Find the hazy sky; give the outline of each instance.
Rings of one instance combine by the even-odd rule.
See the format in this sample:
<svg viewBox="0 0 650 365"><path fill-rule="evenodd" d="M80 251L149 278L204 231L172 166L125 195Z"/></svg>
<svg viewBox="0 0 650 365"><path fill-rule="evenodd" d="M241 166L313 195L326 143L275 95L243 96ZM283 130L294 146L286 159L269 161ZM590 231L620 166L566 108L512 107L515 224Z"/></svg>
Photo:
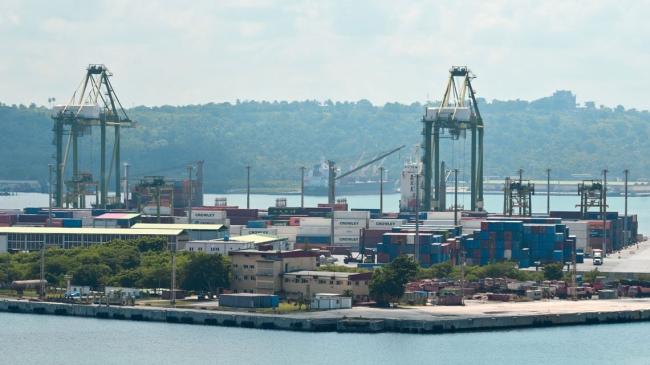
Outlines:
<svg viewBox="0 0 650 365"><path fill-rule="evenodd" d="M450 65L468 65L478 77L475 83L479 96L490 99L532 99L550 95L556 89L571 89L581 102L591 100L610 106L619 104L640 109L650 109L648 90L650 83L650 1L616 1L333 1L243 0L221 1L20 1L0 0L0 102L45 104L51 95L61 101L70 97L89 63L104 63L114 72L113 85L125 106L199 103L241 100L351 100L368 99L374 103L422 101L441 97Z"/></svg>

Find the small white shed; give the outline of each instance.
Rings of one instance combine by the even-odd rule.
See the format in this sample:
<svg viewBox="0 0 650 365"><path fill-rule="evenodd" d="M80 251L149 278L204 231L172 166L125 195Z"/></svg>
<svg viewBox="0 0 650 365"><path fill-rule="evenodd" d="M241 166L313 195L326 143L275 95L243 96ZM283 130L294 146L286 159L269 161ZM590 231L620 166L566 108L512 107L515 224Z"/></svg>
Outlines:
<svg viewBox="0 0 650 365"><path fill-rule="evenodd" d="M338 294L326 293L316 293L311 302L311 309L320 309L324 310L335 309L346 309L352 307L352 298Z"/></svg>

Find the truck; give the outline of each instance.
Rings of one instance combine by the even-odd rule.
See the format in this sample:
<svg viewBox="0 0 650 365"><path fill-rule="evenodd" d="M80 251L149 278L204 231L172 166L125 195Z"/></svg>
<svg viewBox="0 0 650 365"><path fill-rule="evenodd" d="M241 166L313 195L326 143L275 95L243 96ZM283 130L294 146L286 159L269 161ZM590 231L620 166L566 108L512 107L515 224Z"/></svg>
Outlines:
<svg viewBox="0 0 650 365"><path fill-rule="evenodd" d="M592 252L593 260L593 264L596 265L602 265L604 260L603 251L600 249L594 249Z"/></svg>

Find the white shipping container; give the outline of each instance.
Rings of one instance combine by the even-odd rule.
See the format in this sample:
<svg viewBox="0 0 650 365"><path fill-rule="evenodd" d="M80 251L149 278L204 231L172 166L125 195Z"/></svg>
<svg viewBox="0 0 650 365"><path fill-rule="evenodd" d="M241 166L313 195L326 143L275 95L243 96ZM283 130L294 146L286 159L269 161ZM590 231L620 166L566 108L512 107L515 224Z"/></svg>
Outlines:
<svg viewBox="0 0 650 365"><path fill-rule="evenodd" d="M298 232L300 227L298 226L273 226L275 227L272 227L276 229L278 234L291 234L295 236Z"/></svg>
<svg viewBox="0 0 650 365"><path fill-rule="evenodd" d="M301 217L300 220L300 226L330 226L331 223L329 218L311 217Z"/></svg>
<svg viewBox="0 0 650 365"><path fill-rule="evenodd" d="M143 213L147 215L157 215L157 207L155 206L146 206L144 207L143 208ZM167 206L161 206L160 209L160 214L163 215L169 216L172 212L171 207Z"/></svg>
<svg viewBox="0 0 650 365"><path fill-rule="evenodd" d="M508 249L504 250L504 258L507 259L511 259L512 257L512 250L506 250Z"/></svg>
<svg viewBox="0 0 650 365"><path fill-rule="evenodd" d="M367 228L367 220L365 219L335 219L334 222L334 226L337 227L360 228Z"/></svg>
<svg viewBox="0 0 650 365"><path fill-rule="evenodd" d="M407 244L415 244L415 234L410 234L408 235L407 236Z"/></svg>
<svg viewBox="0 0 650 365"><path fill-rule="evenodd" d="M302 227L298 230L298 234L301 235L329 235L330 233L331 228L329 226L325 227L315 226L305 226L307 227Z"/></svg>
<svg viewBox="0 0 650 365"><path fill-rule="evenodd" d="M360 234L360 229L350 228L342 228L336 227L334 231L334 235L337 236L352 236L354 235L359 236Z"/></svg>
<svg viewBox="0 0 650 365"><path fill-rule="evenodd" d="M242 228L241 233L241 235L256 234L263 234L268 235L277 236L277 229L273 228Z"/></svg>
<svg viewBox="0 0 650 365"><path fill-rule="evenodd" d="M334 214L334 218L337 219L369 219L370 215L371 214L367 211L335 211Z"/></svg>
<svg viewBox="0 0 650 365"><path fill-rule="evenodd" d="M430 211L431 212L427 212L427 220L449 220L453 221L454 219L454 213L453 211L449 212L445 211L444 212L440 212Z"/></svg>
<svg viewBox="0 0 650 365"><path fill-rule="evenodd" d="M368 228L371 229L384 229L389 230L394 227L400 226L405 223L406 223L406 220L402 219L370 219L369 221Z"/></svg>
<svg viewBox="0 0 650 365"><path fill-rule="evenodd" d="M226 219L226 211L209 210L192 210L192 221L202 220L213 221L218 220L222 220Z"/></svg>

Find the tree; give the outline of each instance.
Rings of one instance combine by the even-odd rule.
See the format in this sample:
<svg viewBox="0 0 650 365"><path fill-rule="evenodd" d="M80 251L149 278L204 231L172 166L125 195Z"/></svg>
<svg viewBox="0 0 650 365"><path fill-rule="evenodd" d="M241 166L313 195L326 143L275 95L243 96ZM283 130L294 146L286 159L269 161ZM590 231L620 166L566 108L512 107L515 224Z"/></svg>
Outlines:
<svg viewBox="0 0 650 365"><path fill-rule="evenodd" d="M184 266L181 273L181 285L184 289L198 291L206 290L211 292L219 288L227 287L229 284L229 264L226 258L220 255L214 255L203 253L194 253L190 255L189 260Z"/></svg>
<svg viewBox="0 0 650 365"><path fill-rule="evenodd" d="M403 296L405 289L405 285L416 277L418 266L412 258L403 255L398 257L386 267L376 270L369 284L369 293L371 298L380 306L387 306L392 302L396 301Z"/></svg>
<svg viewBox="0 0 650 365"><path fill-rule="evenodd" d="M595 283L596 279L600 274L600 271L596 268L592 270L583 274L583 280L584 282L593 283L591 284Z"/></svg>
<svg viewBox="0 0 650 365"><path fill-rule="evenodd" d="M546 264L543 268L544 278L548 280L561 280L563 277L563 265L559 263L552 263L550 264Z"/></svg>
<svg viewBox="0 0 650 365"><path fill-rule="evenodd" d="M78 268L73 274L73 280L75 284L80 285L85 285L89 286L93 288L97 288L104 283L103 279L110 274L111 270L107 265L103 264L91 264L89 265L84 265Z"/></svg>

